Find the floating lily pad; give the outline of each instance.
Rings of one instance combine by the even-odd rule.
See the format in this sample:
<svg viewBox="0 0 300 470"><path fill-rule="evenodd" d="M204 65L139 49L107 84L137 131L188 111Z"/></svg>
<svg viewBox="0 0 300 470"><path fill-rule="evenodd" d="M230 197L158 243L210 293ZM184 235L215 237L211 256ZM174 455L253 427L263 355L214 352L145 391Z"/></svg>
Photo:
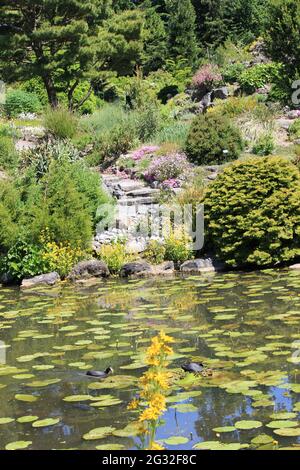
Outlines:
<svg viewBox="0 0 300 470"><path fill-rule="evenodd" d="M32 425L35 428L46 427L55 425L59 423L60 422L60 418L48 418L46 419L34 421Z"/></svg>
<svg viewBox="0 0 300 470"><path fill-rule="evenodd" d="M233 426L226 426L222 427L218 427L213 429L214 432L219 433L225 433L237 431L235 430L237 429Z"/></svg>
<svg viewBox="0 0 300 470"><path fill-rule="evenodd" d="M70 395L72 396L68 396L64 398L63 397L63 401L68 402L78 402L89 401L94 397L92 397L89 395Z"/></svg>
<svg viewBox="0 0 300 470"><path fill-rule="evenodd" d="M297 425L299 424L295 421L285 420L275 420L277 421L273 421L265 425L268 427L272 429L276 429L291 428L299 426Z"/></svg>
<svg viewBox="0 0 300 470"><path fill-rule="evenodd" d="M296 437L300 436L300 428L298 427L294 428L289 428L275 429L273 432L278 435L280 436L287 437Z"/></svg>
<svg viewBox="0 0 300 470"><path fill-rule="evenodd" d="M260 434L251 440L251 442L253 445L257 445L257 446L269 444L273 442L274 440L272 437L265 434Z"/></svg>
<svg viewBox="0 0 300 470"><path fill-rule="evenodd" d="M164 443L171 446L174 446L186 444L189 440L188 438L180 436L172 436L168 438L163 440Z"/></svg>
<svg viewBox="0 0 300 470"><path fill-rule="evenodd" d="M17 422L22 423L30 423L38 420L40 418L37 416L28 415L28 416L19 417L17 420Z"/></svg>
<svg viewBox="0 0 300 470"><path fill-rule="evenodd" d="M32 441L16 441L14 442L8 443L5 447L5 449L9 451L25 449L29 447L32 443Z"/></svg>
<svg viewBox="0 0 300 470"><path fill-rule="evenodd" d="M15 397L16 400L26 402L34 402L38 400L38 397L32 395L22 394L16 394Z"/></svg>
<svg viewBox="0 0 300 470"><path fill-rule="evenodd" d="M93 429L87 433L83 435L83 439L86 440L96 440L104 438L110 435L116 430L114 427L108 426L106 427L102 427Z"/></svg>
<svg viewBox="0 0 300 470"><path fill-rule="evenodd" d="M96 446L96 449L99 450L103 451L108 450L106 451L120 450L124 450L125 448L125 446L121 444L111 443L113 444L105 444Z"/></svg>
<svg viewBox="0 0 300 470"><path fill-rule="evenodd" d="M2 418L0 418L0 425L8 424L14 421L14 418L4 417Z"/></svg>
<svg viewBox="0 0 300 470"><path fill-rule="evenodd" d="M235 423L235 428L241 430L246 430L255 429L259 428L263 426L263 423L259 421L251 420L243 420Z"/></svg>

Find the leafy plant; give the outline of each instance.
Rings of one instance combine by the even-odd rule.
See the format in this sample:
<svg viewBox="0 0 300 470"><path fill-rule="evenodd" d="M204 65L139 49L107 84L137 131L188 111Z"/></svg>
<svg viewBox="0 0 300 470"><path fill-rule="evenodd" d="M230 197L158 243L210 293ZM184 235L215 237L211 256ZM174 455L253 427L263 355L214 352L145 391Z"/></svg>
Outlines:
<svg viewBox="0 0 300 470"><path fill-rule="evenodd" d="M252 93L261 88L267 84L273 82L280 74L281 68L280 64L272 63L268 63L266 64L257 64L252 67L248 68L241 73L239 80L241 86L243 90L247 93Z"/></svg>
<svg viewBox="0 0 300 470"><path fill-rule="evenodd" d="M189 170L189 164L184 154L170 154L165 156L157 157L152 161L148 169L144 175L145 179L152 182L154 181L163 182L170 179L175 179L179 177L183 178L185 173Z"/></svg>
<svg viewBox="0 0 300 470"><path fill-rule="evenodd" d="M58 107L53 109L49 108L46 110L44 118L44 124L47 131L51 133L54 137L62 139L71 139L75 134L77 130L78 126L78 118L74 113L69 111L63 107Z"/></svg>
<svg viewBox="0 0 300 470"><path fill-rule="evenodd" d="M19 158L18 154L15 148L14 142L12 138L8 136L1 136L0 134L0 169L5 170L12 170L16 168L18 164Z"/></svg>
<svg viewBox="0 0 300 470"><path fill-rule="evenodd" d="M209 187L204 201L205 205L207 234L207 245L214 248L218 257L232 267L241 266L268 266L290 261L300 255L300 174L297 168L286 159L278 157L255 157L245 161L233 163L225 169Z"/></svg>
<svg viewBox="0 0 300 470"><path fill-rule="evenodd" d="M178 231L172 231L165 239L165 260L172 261L177 264L180 264L192 258L193 257L193 253L190 247L191 240L187 235Z"/></svg>
<svg viewBox="0 0 300 470"><path fill-rule="evenodd" d="M261 135L257 141L254 145L252 151L252 153L256 155L265 156L269 155L273 153L275 149L275 145L273 136L270 132L265 134Z"/></svg>
<svg viewBox="0 0 300 470"><path fill-rule="evenodd" d="M166 250L164 245L162 242L152 239L154 240L150 240L147 246L146 250L143 255L145 259L154 264L159 264L163 262L165 258Z"/></svg>
<svg viewBox="0 0 300 470"><path fill-rule="evenodd" d="M292 140L299 139L300 137L300 119L297 119L293 121L293 122L290 126L288 130L289 136Z"/></svg>
<svg viewBox="0 0 300 470"><path fill-rule="evenodd" d="M233 126L227 117L211 114L201 115L195 117L191 125L190 131L188 135L185 148L188 156L191 161L200 165L211 164L221 164L227 161L233 160L239 156L243 148L244 144L239 130Z"/></svg>
<svg viewBox="0 0 300 470"><path fill-rule="evenodd" d="M130 260L130 256L126 253L126 249L124 241L116 241L110 244L103 244L97 254L98 257L107 264L109 270L113 275L119 272L124 264Z"/></svg>
<svg viewBox="0 0 300 470"><path fill-rule="evenodd" d="M6 114L9 118L13 118L17 116L22 113L39 113L41 110L41 104L37 95L36 94L27 92L20 89L18 90L12 90L7 93L4 107Z"/></svg>

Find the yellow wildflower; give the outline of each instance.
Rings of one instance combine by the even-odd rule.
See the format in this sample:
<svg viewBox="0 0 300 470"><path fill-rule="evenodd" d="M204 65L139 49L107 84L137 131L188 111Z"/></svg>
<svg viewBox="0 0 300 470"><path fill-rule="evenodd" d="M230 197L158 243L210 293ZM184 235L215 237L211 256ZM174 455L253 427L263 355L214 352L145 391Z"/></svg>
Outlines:
<svg viewBox="0 0 300 470"><path fill-rule="evenodd" d="M165 450L165 448L161 446L161 445L156 442L152 442L151 447L150 447L146 450Z"/></svg>
<svg viewBox="0 0 300 470"><path fill-rule="evenodd" d="M138 408L139 404L139 400L135 398L128 404L127 409L130 410L136 410Z"/></svg>

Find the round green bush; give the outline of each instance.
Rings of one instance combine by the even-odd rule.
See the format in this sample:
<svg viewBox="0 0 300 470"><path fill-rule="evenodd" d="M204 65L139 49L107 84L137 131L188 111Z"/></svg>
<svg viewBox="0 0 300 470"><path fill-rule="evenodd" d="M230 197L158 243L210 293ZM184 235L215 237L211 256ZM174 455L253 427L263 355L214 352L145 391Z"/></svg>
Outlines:
<svg viewBox="0 0 300 470"><path fill-rule="evenodd" d="M208 189L205 199L206 239L207 245L214 249L218 257L228 265L233 267L244 266L272 266L290 261L300 255L300 171L291 163L282 157L254 157L248 160L231 164L217 178Z"/></svg>
<svg viewBox="0 0 300 470"><path fill-rule="evenodd" d="M21 90L13 90L7 93L7 94L4 108L7 116L10 118L18 117L17 116L22 113L39 113L42 107L39 99L37 95L33 93L28 92Z"/></svg>
<svg viewBox="0 0 300 470"><path fill-rule="evenodd" d="M243 148L243 141L239 130L230 123L229 119L223 116L208 113L208 114L196 116L193 121L187 139L185 149L190 160L194 163L202 165L211 164L219 164L236 159L240 154Z"/></svg>

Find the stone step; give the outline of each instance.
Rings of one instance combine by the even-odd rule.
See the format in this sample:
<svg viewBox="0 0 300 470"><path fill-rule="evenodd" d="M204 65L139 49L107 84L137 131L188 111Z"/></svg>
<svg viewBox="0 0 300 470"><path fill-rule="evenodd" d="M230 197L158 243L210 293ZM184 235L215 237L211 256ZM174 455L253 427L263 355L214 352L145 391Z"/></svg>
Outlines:
<svg viewBox="0 0 300 470"><path fill-rule="evenodd" d="M151 197L144 197L128 198L124 198L126 197L123 198L118 200L118 204L122 206L141 205L149 205L154 203L155 202L155 198Z"/></svg>
<svg viewBox="0 0 300 470"><path fill-rule="evenodd" d="M149 187L145 187L141 189L132 190L128 192L126 192L125 196L128 197L135 197L133 198L142 197L150 197L158 195L160 192L160 190L158 189L154 189Z"/></svg>
<svg viewBox="0 0 300 470"><path fill-rule="evenodd" d="M145 187L145 183L143 181L139 181L133 180L127 179L129 180L121 180L117 185L117 186L120 190L125 192L128 193L128 192L137 190L141 189Z"/></svg>

